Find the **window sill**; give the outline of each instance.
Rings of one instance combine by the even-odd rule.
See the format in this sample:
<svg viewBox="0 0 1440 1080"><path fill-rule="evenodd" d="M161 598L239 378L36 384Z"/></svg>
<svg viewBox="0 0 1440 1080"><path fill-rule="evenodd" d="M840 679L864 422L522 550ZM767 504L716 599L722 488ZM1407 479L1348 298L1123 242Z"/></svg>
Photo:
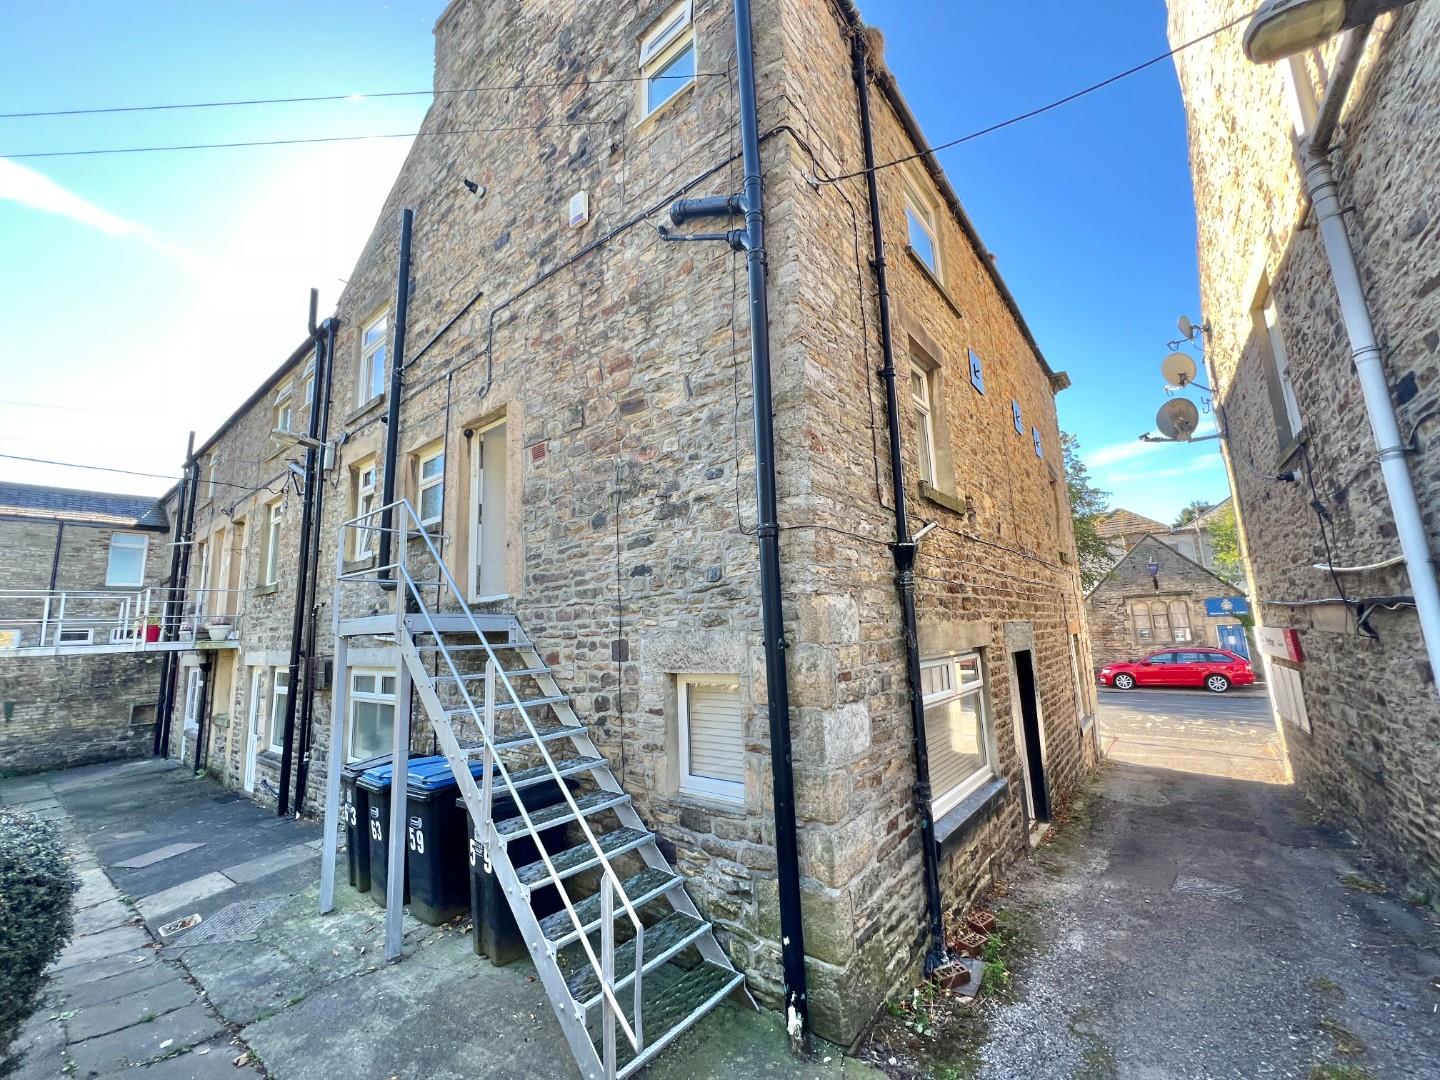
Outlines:
<svg viewBox="0 0 1440 1080"><path fill-rule="evenodd" d="M939 277L916 251L908 243L905 250L924 276L928 279L957 317L963 318L963 313L958 304L951 295Z"/></svg>
<svg viewBox="0 0 1440 1080"><path fill-rule="evenodd" d="M702 792L682 788L677 791L675 801L682 806L688 806L711 812L724 813L739 817L746 816L746 808L742 797L734 799L712 793Z"/></svg>
<svg viewBox="0 0 1440 1080"><path fill-rule="evenodd" d="M362 404L344 418L342 423L347 426L351 425L360 420L366 418L372 413L376 413L386 400L386 394L382 393Z"/></svg>
<svg viewBox="0 0 1440 1080"><path fill-rule="evenodd" d="M1008 790L1008 781L1001 776L983 784L935 822L935 838L937 847L942 854L958 846L980 826L991 818L1002 803Z"/></svg>
<svg viewBox="0 0 1440 1080"><path fill-rule="evenodd" d="M278 591L278 582L256 586L252 591L252 595L256 597L268 596L274 594Z"/></svg>
<svg viewBox="0 0 1440 1080"><path fill-rule="evenodd" d="M919 496L928 501L958 514L964 515L968 512L967 503L965 498L947 493L922 480L918 485Z"/></svg>
<svg viewBox="0 0 1440 1080"><path fill-rule="evenodd" d="M1290 440L1283 444L1277 455L1276 464L1277 470L1283 470L1308 443L1310 433L1307 426L1303 426Z"/></svg>

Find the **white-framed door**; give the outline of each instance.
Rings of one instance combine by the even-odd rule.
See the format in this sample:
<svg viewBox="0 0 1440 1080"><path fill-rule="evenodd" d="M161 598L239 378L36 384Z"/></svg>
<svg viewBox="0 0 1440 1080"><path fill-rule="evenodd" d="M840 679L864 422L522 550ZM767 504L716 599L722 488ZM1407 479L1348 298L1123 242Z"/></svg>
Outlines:
<svg viewBox="0 0 1440 1080"><path fill-rule="evenodd" d="M261 710L263 666L256 665L251 668L250 692L247 718L243 785L244 791L254 793L256 779L257 758L260 751L262 734L261 730L263 715Z"/></svg>
<svg viewBox="0 0 1440 1080"><path fill-rule="evenodd" d="M185 745L191 731L196 731L198 737L198 725L201 699L204 682L203 670L198 665L186 668L186 677L181 746L179 760L183 762L185 758Z"/></svg>
<svg viewBox="0 0 1440 1080"><path fill-rule="evenodd" d="M501 421L473 433L470 451L470 510L468 526L469 548L468 588L471 602L491 601L507 598L509 594L506 576L507 528L507 478L506 423Z"/></svg>

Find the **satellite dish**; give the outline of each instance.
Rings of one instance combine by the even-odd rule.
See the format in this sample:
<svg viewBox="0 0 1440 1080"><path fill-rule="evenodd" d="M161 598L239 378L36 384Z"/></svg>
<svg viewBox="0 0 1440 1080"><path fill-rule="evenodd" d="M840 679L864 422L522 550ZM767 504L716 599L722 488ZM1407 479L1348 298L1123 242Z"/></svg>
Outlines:
<svg viewBox="0 0 1440 1080"><path fill-rule="evenodd" d="M1183 398L1176 398L1168 402L1159 409L1156 418L1157 429L1167 438L1178 441L1190 441L1199 423L1199 410L1193 402Z"/></svg>
<svg viewBox="0 0 1440 1080"><path fill-rule="evenodd" d="M1193 382L1197 373L1197 366L1195 360L1187 354L1179 352L1172 352L1162 360L1161 369L1162 376L1168 386L1183 387Z"/></svg>
<svg viewBox="0 0 1440 1080"><path fill-rule="evenodd" d="M1182 314L1178 319L1177 326L1180 333L1186 340L1193 340L1196 328L1188 316Z"/></svg>

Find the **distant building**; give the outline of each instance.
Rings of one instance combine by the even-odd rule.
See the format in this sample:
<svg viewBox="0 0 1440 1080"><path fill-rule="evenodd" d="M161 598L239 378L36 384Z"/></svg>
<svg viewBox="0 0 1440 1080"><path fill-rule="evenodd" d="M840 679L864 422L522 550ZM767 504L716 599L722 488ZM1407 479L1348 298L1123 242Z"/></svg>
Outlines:
<svg viewBox="0 0 1440 1080"><path fill-rule="evenodd" d="M1094 660L1097 665L1136 657L1169 644L1209 644L1246 652L1244 630L1235 614L1245 609L1243 591L1198 564L1159 537L1144 534L1085 597Z"/></svg>
<svg viewBox="0 0 1440 1080"><path fill-rule="evenodd" d="M1230 504L1228 496L1185 525L1170 526L1119 507L1102 516L1096 523L1096 533L1109 542L1113 558L1118 561L1146 536L1150 536L1215 574L1224 577L1216 562L1211 527Z"/></svg>
<svg viewBox="0 0 1440 1080"><path fill-rule="evenodd" d="M5 716L0 725L0 776L150 753L160 666L156 658L135 649L159 622L161 600L157 591L170 562L169 518L156 498L0 482L0 696Z"/></svg>
<svg viewBox="0 0 1440 1080"><path fill-rule="evenodd" d="M1246 60L1241 34L1253 0L1170 0L1168 33L1172 43L1198 41L1174 56L1187 114L1197 225L1205 360L1227 432L1225 451L1275 705L1298 786L1421 891L1440 888L1440 739L1440 700L1413 594L1432 587L1440 523L1440 258L1440 4L1418 2L1299 55L1264 66ZM1399 540L1404 481L1383 471L1402 462L1418 502L1421 556L1407 568ZM1385 383L1366 398L1355 357ZM1396 431L1387 436L1370 420L1371 409ZM1388 452L1379 454L1374 430L1380 430Z"/></svg>

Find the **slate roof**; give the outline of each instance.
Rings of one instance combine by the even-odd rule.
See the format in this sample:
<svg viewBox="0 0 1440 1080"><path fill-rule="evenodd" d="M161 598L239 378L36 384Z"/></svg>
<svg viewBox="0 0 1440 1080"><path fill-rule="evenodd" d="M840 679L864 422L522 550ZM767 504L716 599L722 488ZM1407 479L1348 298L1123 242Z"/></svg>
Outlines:
<svg viewBox="0 0 1440 1080"><path fill-rule="evenodd" d="M168 517L162 502L154 497L116 494L0 481L0 517L21 518L105 525L121 528L167 531L169 527Z"/></svg>
<svg viewBox="0 0 1440 1080"><path fill-rule="evenodd" d="M1095 523L1097 534L1103 538L1131 534L1139 532L1150 533L1163 533L1171 531L1168 525L1121 508L1117 508L1100 516Z"/></svg>

